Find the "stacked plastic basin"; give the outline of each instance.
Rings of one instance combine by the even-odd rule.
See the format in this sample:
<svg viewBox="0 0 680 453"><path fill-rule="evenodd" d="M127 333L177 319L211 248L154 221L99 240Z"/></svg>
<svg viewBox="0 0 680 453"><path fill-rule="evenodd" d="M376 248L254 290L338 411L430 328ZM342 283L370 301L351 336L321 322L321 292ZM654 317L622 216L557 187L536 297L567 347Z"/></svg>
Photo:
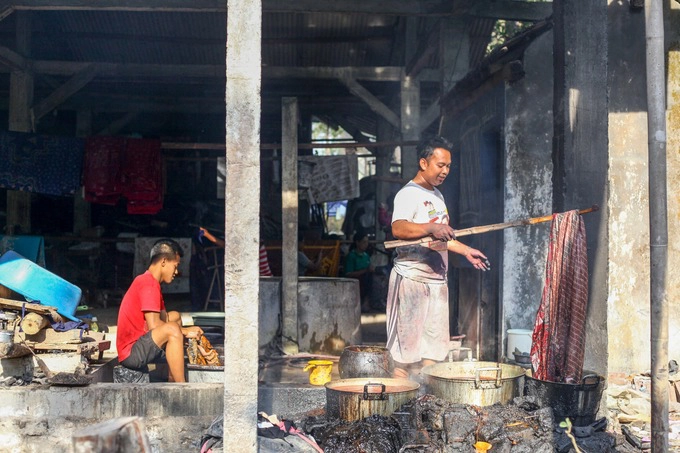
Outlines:
<svg viewBox="0 0 680 453"><path fill-rule="evenodd" d="M78 321L74 316L82 295L81 289L12 250L8 250L0 258L0 284L23 296L31 303L38 303L48 306L56 307L58 313L71 320Z"/></svg>

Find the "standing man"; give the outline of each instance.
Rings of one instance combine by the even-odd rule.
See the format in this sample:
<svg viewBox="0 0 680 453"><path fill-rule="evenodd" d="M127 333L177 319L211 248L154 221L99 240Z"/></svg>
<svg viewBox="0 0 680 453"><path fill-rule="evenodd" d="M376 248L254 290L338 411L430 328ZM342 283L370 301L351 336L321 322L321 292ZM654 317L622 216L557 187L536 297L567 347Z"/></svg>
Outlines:
<svg viewBox="0 0 680 453"><path fill-rule="evenodd" d="M447 281L448 251L461 254L478 270L488 270L488 261L483 253L456 240L454 231L449 224L449 215L443 196L437 187L443 183L450 171L452 144L442 137L435 137L418 146L419 170L415 177L395 195L392 221L392 233L397 239L412 240L430 236L435 240L428 243L397 248L397 254L390 277L387 301L387 346L395 361L395 378L409 378L409 372L416 373L424 366L444 360L449 351L449 303Z"/></svg>
<svg viewBox="0 0 680 453"><path fill-rule="evenodd" d="M145 370L149 364L166 358L168 365L170 382L185 382L184 369L184 338L200 338L203 332L199 326L183 327L179 313L175 311L167 313L161 290L161 283L170 284L178 273L178 267L183 253L180 245L172 239L159 239L153 246L150 252L150 264L146 272L136 277L122 300L118 316L116 344L120 364L128 368L139 370Z"/></svg>

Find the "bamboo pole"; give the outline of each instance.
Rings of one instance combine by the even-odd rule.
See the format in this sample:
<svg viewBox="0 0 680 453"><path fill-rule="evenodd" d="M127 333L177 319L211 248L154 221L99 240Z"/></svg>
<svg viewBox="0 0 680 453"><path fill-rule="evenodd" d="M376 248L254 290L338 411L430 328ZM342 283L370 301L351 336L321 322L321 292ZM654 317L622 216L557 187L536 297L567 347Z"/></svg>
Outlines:
<svg viewBox="0 0 680 453"><path fill-rule="evenodd" d="M457 230L454 230L456 238L471 235L501 230L514 227L531 225L551 221L555 214L550 214L544 216L502 223L471 227ZM403 246L424 244L436 240L430 236L418 239L412 240L399 240L387 241L383 244L386 249ZM580 215L600 210L598 205L594 205L591 207L577 211Z"/></svg>

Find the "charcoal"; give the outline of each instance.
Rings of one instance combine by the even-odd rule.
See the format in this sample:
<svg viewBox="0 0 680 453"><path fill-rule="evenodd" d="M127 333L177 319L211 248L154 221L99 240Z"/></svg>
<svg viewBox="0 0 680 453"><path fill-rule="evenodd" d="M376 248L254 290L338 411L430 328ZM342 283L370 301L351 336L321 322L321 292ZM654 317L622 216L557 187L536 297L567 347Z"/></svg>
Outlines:
<svg viewBox="0 0 680 453"><path fill-rule="evenodd" d="M401 447L398 423L393 419L377 415L374 415L353 423L340 423L327 427L325 432L312 432L314 437L326 453L359 453L368 452L397 453Z"/></svg>
<svg viewBox="0 0 680 453"><path fill-rule="evenodd" d="M496 415L490 416L484 418L478 431L480 440L492 443L494 439L503 435L505 431L505 424L503 420Z"/></svg>
<svg viewBox="0 0 680 453"><path fill-rule="evenodd" d="M462 442L469 442L474 439L474 434L478 425L477 420L470 415L468 411L463 409L464 410L452 410L448 411L444 414L445 428L444 426L445 438L449 443Z"/></svg>
<svg viewBox="0 0 680 453"><path fill-rule="evenodd" d="M539 428L541 432L546 434L553 430L555 422L552 409L548 407L544 407L534 412L534 415L537 416L539 423Z"/></svg>

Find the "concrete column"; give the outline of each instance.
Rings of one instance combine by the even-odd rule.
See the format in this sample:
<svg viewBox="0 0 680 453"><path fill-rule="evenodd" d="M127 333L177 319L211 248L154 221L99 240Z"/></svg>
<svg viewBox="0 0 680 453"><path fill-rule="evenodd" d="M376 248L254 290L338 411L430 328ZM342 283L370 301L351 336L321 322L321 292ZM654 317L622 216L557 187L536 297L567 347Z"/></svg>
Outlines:
<svg viewBox="0 0 680 453"><path fill-rule="evenodd" d="M607 359L607 332L605 328L607 317L607 261L608 235L605 227L607 215L608 141L607 56L607 2L594 2L590 0L555 0L553 4L555 21L554 32L554 75L553 210L560 211L582 208L597 204L604 208L594 215L589 214L585 219L588 241L588 254L590 270L590 287L587 326L585 368L604 373Z"/></svg>
<svg viewBox="0 0 680 453"><path fill-rule="evenodd" d="M401 131L402 139L406 141L415 141L419 140L420 124L420 83L417 75L414 77L408 76L403 72L402 76L400 89L401 109ZM409 179L415 175L418 169L418 165L415 146L402 146L401 154L402 158L402 177ZM410 61L417 47L417 18L413 17L408 17L406 24L405 33L406 37L405 42L405 61Z"/></svg>
<svg viewBox="0 0 680 453"><path fill-rule="evenodd" d="M385 233L379 228L378 213L380 203L384 203L388 204L393 200L388 200L389 195L388 191L389 183L384 180L390 176L390 169L391 163L394 153L394 147L380 147L373 150L376 157L376 200L375 207L376 241L385 241ZM394 129L388 122L383 119L379 118L377 129L377 141L389 141L394 140L395 136Z"/></svg>
<svg viewBox="0 0 680 453"><path fill-rule="evenodd" d="M33 102L34 88L33 74L27 69L22 71L12 71L10 77L9 118L9 131L31 132L34 130L30 110ZM23 234L31 232L31 193L8 190L7 195L7 219L8 233L12 233L14 226L19 226ZM17 52L26 58L30 58L31 40L31 11L16 11L16 22Z"/></svg>
<svg viewBox="0 0 680 453"><path fill-rule="evenodd" d="M680 150L680 48L676 46L670 48L668 52L667 111L667 124L668 150ZM667 155L668 193L668 219L676 219L680 218L680 153L670 151ZM674 221L668 221L669 247L667 269L680 269L680 222ZM680 3L670 1L667 3L671 12L665 15L670 23L665 28L666 42L680 43ZM667 272L667 282L669 307L668 309L671 314L680 313L680 275L676 272ZM671 316L669 320L669 338L677 338L680 334L680 316ZM669 341L669 357L674 358L680 356L680 343L676 341Z"/></svg>
<svg viewBox="0 0 680 453"><path fill-rule="evenodd" d="M224 416L229 425L224 437L224 451L257 452L258 352L258 325L259 269L258 264L259 252L260 161L261 63L262 5L260 0L227 0L226 86L226 169L225 212L225 363L229 364L224 376Z"/></svg>
<svg viewBox="0 0 680 453"><path fill-rule="evenodd" d="M298 257L298 170L297 166L298 158L298 104L296 98L287 97L282 99L282 243L282 328L284 353L293 354L298 352Z"/></svg>
<svg viewBox="0 0 680 453"><path fill-rule="evenodd" d="M82 186L81 190L74 194L73 200L74 204L73 223L73 233L78 234L85 229L91 227L91 203L84 201ZM76 137L86 137L92 134L92 110L81 110L77 111L76 124Z"/></svg>
<svg viewBox="0 0 680 453"><path fill-rule="evenodd" d="M420 82L416 76L415 78L403 75L401 82L401 131L403 140L408 141L416 141L420 139L419 129L420 121ZM411 178L417 173L418 167L416 146L402 146L402 176L405 178Z"/></svg>
<svg viewBox="0 0 680 453"><path fill-rule="evenodd" d="M505 156L504 161L504 221L512 221L552 213L552 192L551 177L552 173L551 148L553 129L552 113L553 69L551 58L553 43L552 33L548 32L532 42L523 55L525 77L505 87L505 109L506 121L504 131ZM549 223L523 228L511 228L503 232L504 241L502 279L503 335L510 329L533 329L537 309L540 304L545 276L545 264L549 235Z"/></svg>

